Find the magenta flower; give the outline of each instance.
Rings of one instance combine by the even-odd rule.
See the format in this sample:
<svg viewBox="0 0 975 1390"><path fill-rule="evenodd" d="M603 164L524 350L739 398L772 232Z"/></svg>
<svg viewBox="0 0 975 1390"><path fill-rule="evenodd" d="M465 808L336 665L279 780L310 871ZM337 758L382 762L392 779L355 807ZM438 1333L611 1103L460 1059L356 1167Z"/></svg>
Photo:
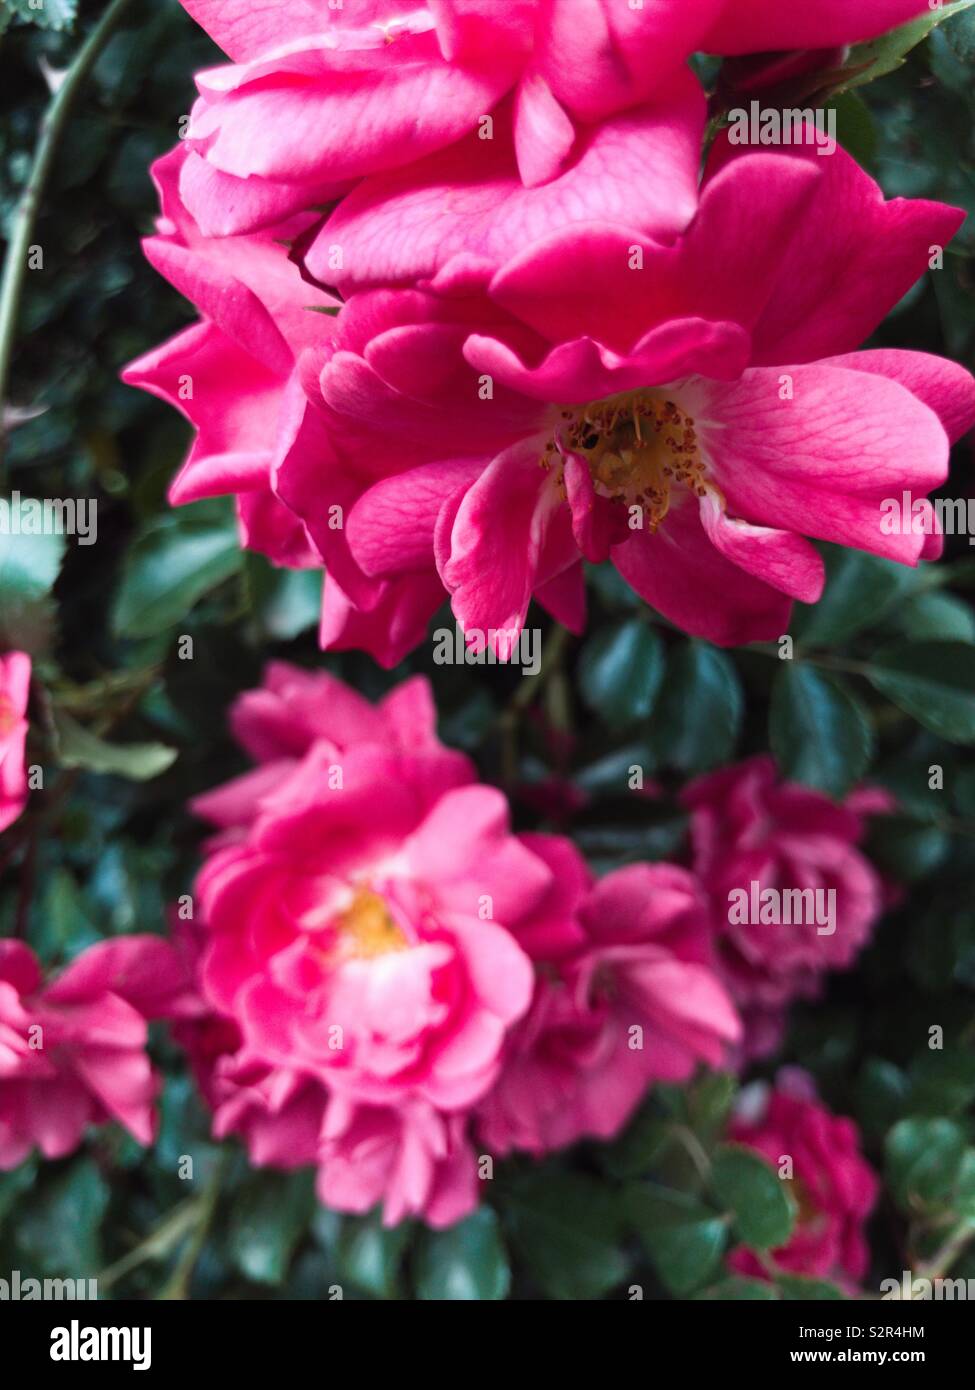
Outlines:
<svg viewBox="0 0 975 1390"><path fill-rule="evenodd" d="M861 1154L858 1127L849 1119L833 1115L817 1100L812 1079L793 1068L781 1071L773 1089L764 1085L744 1094L728 1136L760 1152L778 1172L785 1158L791 1159L791 1176L783 1177L798 1206L797 1225L787 1245L770 1253L778 1267L792 1274L834 1280L852 1293L866 1273L869 1256L864 1227L878 1194L878 1179ZM729 1255L729 1262L737 1272L759 1279L768 1276L753 1252L740 1248Z"/></svg>
<svg viewBox="0 0 975 1390"><path fill-rule="evenodd" d="M549 886L550 870L508 831L506 803L500 792L474 784L467 760L435 742L429 688L420 680L398 687L378 711L330 677L293 675L279 665L270 671L268 698L244 697L234 716L238 731L264 761L261 769L197 801L196 809L226 829L198 879L207 942L200 974L210 1006L238 1022L247 1049L277 1067L302 1070L363 1102L382 1104L418 1098L447 1111L466 1107L485 1092L497 1074L506 1029L529 1007L531 967L511 932ZM284 727L278 710L291 709L291 727ZM318 706L307 698L315 681Z"/></svg>
<svg viewBox="0 0 975 1390"><path fill-rule="evenodd" d="M266 554L276 564L305 568L319 563L300 522L273 494L271 473L278 416L285 410L299 352L328 338L334 322L324 311L337 305L333 297L304 282L297 266L289 260L287 244L314 223L314 216L294 216L284 223L255 234L216 241L203 235L183 205L178 190L181 171L186 169L187 151L180 145L152 166L162 208L155 235L142 242L148 260L200 311L201 321L130 364L122 379L165 400L188 418L198 432L183 468L171 486L170 499L176 505L230 493L236 495L242 545Z"/></svg>
<svg viewBox="0 0 975 1390"><path fill-rule="evenodd" d="M28 800L28 791L25 764L25 750L29 725L26 717L31 675L31 659L26 653L14 651L0 657L0 832L6 829L22 814Z"/></svg>
<svg viewBox="0 0 975 1390"><path fill-rule="evenodd" d="M528 944L539 971L532 1010L511 1036L502 1077L478 1109L478 1130L489 1150L503 1155L515 1147L539 1154L586 1136L608 1139L621 1129L655 1081L686 1081L700 1062L719 1067L740 1035L738 1014L712 968L706 900L691 875L670 865L638 865L616 871L592 886L583 864L569 843L533 837L533 846L560 866L560 902L548 906L549 929Z"/></svg>
<svg viewBox="0 0 975 1390"><path fill-rule="evenodd" d="M172 947L156 937L137 935L102 942L85 950L51 982L43 982L37 961L29 947L16 940L0 940L0 1169L14 1169L37 1147L47 1159L65 1156L78 1147L88 1126L117 1120L142 1144L150 1144L154 1134L153 1103L159 1086L146 1055L147 1018L178 1016L194 1008L188 982Z"/></svg>
<svg viewBox="0 0 975 1390"><path fill-rule="evenodd" d="M330 200L364 175L410 163L480 128L502 100L511 117L520 178L530 187L547 181L562 169L591 125L657 98L694 50L736 54L790 48L825 48L871 37L925 11L925 0L811 0L797 9L774 0L649 0L638 6L619 0L431 0L409 7L390 0L345 0L341 7L316 0L265 8L240 0L184 0L185 5L234 62L197 75L199 93L187 137L192 153L184 178L186 200L203 228L215 235L254 229Z"/></svg>
<svg viewBox="0 0 975 1390"><path fill-rule="evenodd" d="M509 655L533 596L576 631L585 622L581 562L610 559L641 597L686 631L725 645L778 637L787 627L792 600L816 601L823 583L823 563L807 537L858 547L912 565L937 551L938 537L883 534L880 503L905 489L924 495L946 478L949 444L975 422L975 384L964 368L910 351L852 352L925 268L931 244L943 244L960 225L959 211L927 202L885 201L876 185L841 151L823 161L811 151L737 156L720 141L712 155L697 214L685 233L666 245L615 224L559 218L552 233L499 264L455 250L483 215L477 198L444 208L441 178L395 195L388 175L380 203L351 196L338 214L349 279L372 283L371 264L403 282L431 277L446 293L404 288L351 294L331 344L302 358L304 380L319 378L322 405L309 400L275 464L277 493L302 517L330 572L322 639L332 646L362 645L390 665L420 636L444 589L462 626ZM336 505L348 519L342 532L327 530L321 519ZM463 180L464 151L437 156ZM396 594L396 637L378 615ZM558 199L561 179L528 197ZM396 237L405 217L414 234Z"/></svg>
<svg viewBox="0 0 975 1390"><path fill-rule="evenodd" d="M762 1055L778 1043L785 1006L796 999L816 998L827 972L849 968L868 941L885 903L881 877L857 847L865 835L867 813L891 808L881 795L854 795L842 806L816 790L779 780L771 757L761 756L693 781L681 798L690 809L694 869L711 898L719 969L747 1021L750 1053Z"/></svg>

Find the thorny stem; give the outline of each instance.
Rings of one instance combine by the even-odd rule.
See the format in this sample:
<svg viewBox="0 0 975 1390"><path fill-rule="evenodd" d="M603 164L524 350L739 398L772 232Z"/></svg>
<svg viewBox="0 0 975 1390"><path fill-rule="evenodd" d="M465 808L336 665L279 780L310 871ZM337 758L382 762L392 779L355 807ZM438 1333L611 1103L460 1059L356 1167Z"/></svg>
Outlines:
<svg viewBox="0 0 975 1390"><path fill-rule="evenodd" d="M72 105L96 61L131 0L112 0L82 45L53 96L43 118L30 174L14 214L0 285L0 452L5 444L6 427L4 419L7 403L7 392L14 341L32 234L40 203Z"/></svg>

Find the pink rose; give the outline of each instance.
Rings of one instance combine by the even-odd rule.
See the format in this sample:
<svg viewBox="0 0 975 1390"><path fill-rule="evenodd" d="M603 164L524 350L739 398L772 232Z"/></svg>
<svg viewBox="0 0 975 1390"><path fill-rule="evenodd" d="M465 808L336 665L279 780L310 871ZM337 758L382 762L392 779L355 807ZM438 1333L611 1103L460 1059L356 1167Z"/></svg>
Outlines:
<svg viewBox="0 0 975 1390"><path fill-rule="evenodd" d="M468 760L436 742L428 685L419 679L398 687L378 711L329 676L308 677L278 666L269 671L267 697L245 695L234 712L235 726L263 762L259 770L197 801L196 809L224 828L197 881L207 940L200 975L210 1006L237 1021L247 1050L273 1066L302 1071L359 1101L379 1105L417 1098L449 1112L470 1106L496 1079L506 1031L528 1007L532 981L530 964L512 933L550 886L550 870L508 830L506 802L500 792L475 784Z"/></svg>
<svg viewBox="0 0 975 1390"><path fill-rule="evenodd" d="M271 488L278 420L288 421L293 392L302 393L296 370L296 357L305 349L329 338L334 320L324 311L338 308L336 299L304 280L286 245L316 221L313 214L298 215L258 233L215 241L204 235L181 201L179 187L189 156L182 144L156 162L152 170L162 206L156 234L142 242L148 260L201 312L201 321L127 366L122 379L163 399L184 414L197 431L189 456L170 489L170 501L176 505L230 493L236 497L242 545L266 554L275 564L307 568L321 563L300 522L275 496Z"/></svg>
<svg viewBox="0 0 975 1390"><path fill-rule="evenodd" d="M794 999L816 997L826 972L849 968L868 940L885 902L881 877L858 849L865 832L865 814L888 808L887 800L853 795L844 806L813 789L779 780L772 757L760 756L691 782L681 798L690 809L695 871L710 894L718 959L723 976L749 1022L749 1052L760 1056L776 1047L783 1008Z"/></svg>
<svg viewBox="0 0 975 1390"><path fill-rule="evenodd" d="M743 1093L743 1102L732 1122L729 1138L759 1151L778 1172L785 1158L791 1159L792 1177L786 1180L798 1206L798 1221L787 1245L771 1253L778 1267L792 1274L833 1280L852 1292L867 1271L869 1252L863 1229L875 1202L879 1186L875 1174L861 1154L858 1129L851 1120L833 1115L817 1101L811 1078L793 1069L781 1071L774 1089L763 1085ZM739 1273L760 1279L768 1276L752 1252L740 1247L729 1256L730 1265Z"/></svg>
<svg viewBox="0 0 975 1390"><path fill-rule="evenodd" d="M737 154L721 139L712 152L697 214L685 234L662 244L598 214L601 193L647 134L637 128L613 134L615 157L596 164L565 212L559 190L575 173L502 202L487 224L471 151L456 147L434 157L437 172L383 175L381 199L367 196L368 180L333 215L344 250L343 292L387 278L436 286L352 292L330 344L302 360L311 390L301 425L281 449L275 473L277 493L302 518L330 571L321 636L327 645L361 645L387 663L420 637L444 590L473 642L510 655L533 597L575 631L584 624L582 561L611 560L640 595L682 629L726 646L778 636L786 628L793 599L815 602L823 584L822 560L807 536L861 548L910 565L938 554L941 537L883 534L880 504L903 489L925 495L946 476L949 444L975 421L975 383L962 367L921 353L853 350L925 268L931 243L944 244L960 223L959 211L927 202L884 201L878 186L841 151L822 161L810 150ZM519 240L521 196L551 202L550 234ZM320 519L337 503L347 518L341 534L327 534ZM444 188L463 186L464 198L445 201ZM391 431L398 438L395 458L384 445ZM388 613L400 615L393 644Z"/></svg>
<svg viewBox="0 0 975 1390"><path fill-rule="evenodd" d="M79 1146L87 1126L117 1120L143 1145L153 1142L153 1103L158 1087L146 1054L147 1018L178 1015L193 1007L185 975L170 945L152 936L135 935L106 941L86 949L51 982L44 983L32 950L18 940L0 940L0 1170L18 1166L36 1146L46 1158L60 1158Z"/></svg>
<svg viewBox="0 0 975 1390"><path fill-rule="evenodd" d="M479 1203L479 1185L476 1156L466 1136L466 1115L442 1112L422 1101L408 1101L397 1107L364 1105L337 1095L329 1102L319 1158L317 1192L323 1203L340 1210L364 1213L382 1201L384 1225L392 1226L417 1213L433 1228L448 1227L468 1215Z"/></svg>
<svg viewBox="0 0 975 1390"><path fill-rule="evenodd" d="M655 1081L685 1081L700 1062L719 1067L741 1031L735 1008L711 967L706 901L689 873L668 865L638 865L616 871L593 886L579 856L567 842L532 837L533 846L561 866L559 900L550 900L544 915L549 925L524 942L537 962L537 982L531 1012L512 1034L501 1078L478 1109L479 1132L490 1151L503 1155L515 1147L539 1154L586 1136L608 1139L619 1131Z"/></svg>
<svg viewBox="0 0 975 1390"><path fill-rule="evenodd" d="M28 795L25 766L25 749L29 723L25 716L28 702L31 671L31 659L26 653L14 651L0 657L0 833L9 826L23 813Z"/></svg>
<svg viewBox="0 0 975 1390"><path fill-rule="evenodd" d="M242 1049L239 1030L232 1021L215 1015L180 1024L174 1033L186 1049L197 1082L213 1114L213 1134L219 1139L235 1133L245 1144L252 1164L287 1170L313 1165L317 1170L317 1190L322 1203L342 1212L364 1213L382 1204L384 1224L391 1226L410 1216L420 1216L432 1228L450 1225L467 1215L478 1203L477 1160L466 1137L467 1117L465 1113L444 1113L425 1102L412 1100L393 1105L367 1105L330 1093L318 1078L285 1067L269 1065Z"/></svg>
<svg viewBox="0 0 975 1390"><path fill-rule="evenodd" d="M346 0L340 8L319 0L295 0L286 7L256 8L250 0L182 0L234 63L201 73L187 140L199 169L186 196L202 226L214 234L254 229L335 197L362 176L407 164L450 145L482 124L500 102L512 124L520 178L528 186L541 184L560 172L591 124L641 106L674 79L693 50L737 53L841 45L878 34L924 11L925 0L810 0L798 9L775 0L650 0L638 7L619 0L441 0L405 7L393 0Z"/></svg>

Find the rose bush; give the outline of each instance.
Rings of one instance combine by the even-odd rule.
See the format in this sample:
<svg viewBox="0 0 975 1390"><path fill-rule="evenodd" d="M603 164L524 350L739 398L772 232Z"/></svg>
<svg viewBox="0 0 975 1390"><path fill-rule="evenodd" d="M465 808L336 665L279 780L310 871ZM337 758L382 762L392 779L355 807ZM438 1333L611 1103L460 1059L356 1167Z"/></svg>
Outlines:
<svg viewBox="0 0 975 1390"><path fill-rule="evenodd" d="M712 1300L871 1299L908 1274L975 1277L970 1215L975 1077L972 1055L975 620L971 616L972 232L973 14L970 2L705 0L434 0L403 8L384 0L125 0L33 6L0 3L5 65L0 204L9 240L0 299L0 948L0 1274L98 1279L101 1296L158 1299L648 1298ZM751 101L772 121L754 139Z"/></svg>

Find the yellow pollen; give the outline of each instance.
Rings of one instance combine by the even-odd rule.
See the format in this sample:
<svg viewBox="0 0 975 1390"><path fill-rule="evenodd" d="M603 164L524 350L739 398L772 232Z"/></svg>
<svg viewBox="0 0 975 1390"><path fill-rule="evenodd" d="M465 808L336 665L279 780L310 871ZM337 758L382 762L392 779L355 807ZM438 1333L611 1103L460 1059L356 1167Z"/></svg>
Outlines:
<svg viewBox="0 0 975 1390"><path fill-rule="evenodd" d="M384 899L374 892L362 889L357 891L351 906L337 918L336 925L350 954L358 958L370 958L393 951L405 950L408 945L406 936L394 920Z"/></svg>
<svg viewBox="0 0 975 1390"><path fill-rule="evenodd" d="M557 441L549 441L540 462L545 470L560 462L561 453L573 453L586 460L596 492L610 500L643 507L649 532L656 531L670 509L672 487L680 485L699 497L706 495L707 473L701 457L694 420L673 401L656 391L629 392L574 410L563 410Z"/></svg>

